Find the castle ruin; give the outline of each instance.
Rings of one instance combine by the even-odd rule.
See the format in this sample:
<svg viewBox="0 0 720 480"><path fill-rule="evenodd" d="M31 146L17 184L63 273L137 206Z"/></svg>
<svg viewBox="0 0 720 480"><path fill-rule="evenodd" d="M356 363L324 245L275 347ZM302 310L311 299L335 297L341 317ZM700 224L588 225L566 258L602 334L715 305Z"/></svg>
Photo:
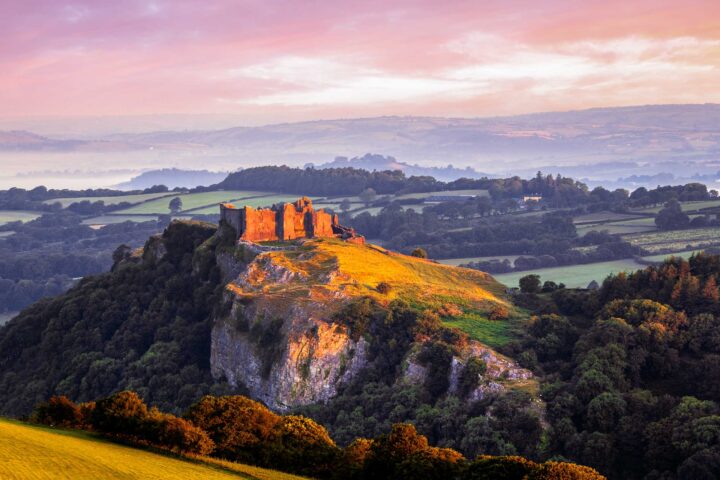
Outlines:
<svg viewBox="0 0 720 480"><path fill-rule="evenodd" d="M252 242L275 241L284 241L305 238L339 238L353 243L364 244L364 237L356 233L354 229L338 224L338 215L332 215L321 209L314 210L311 199L303 197L292 203L280 203L268 208L255 209L249 206L238 208L230 203L220 204L221 220L234 228L237 233L238 240Z"/></svg>

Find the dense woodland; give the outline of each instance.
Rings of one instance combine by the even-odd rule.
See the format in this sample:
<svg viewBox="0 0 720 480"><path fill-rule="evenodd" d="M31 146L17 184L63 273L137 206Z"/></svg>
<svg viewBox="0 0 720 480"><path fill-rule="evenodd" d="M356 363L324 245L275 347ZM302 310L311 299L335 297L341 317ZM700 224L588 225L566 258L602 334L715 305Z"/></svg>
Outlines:
<svg viewBox="0 0 720 480"><path fill-rule="evenodd" d="M146 400L169 411L187 407L203 394L228 392L227 386L214 382L209 371L211 313L222 304L219 272L210 253L193 257L196 247L215 233L215 226L175 222L164 232L168 252L157 264L150 256L143 262L125 262L111 273L85 278L65 295L37 302L0 329L0 401L3 414L18 415L27 414L33 405L53 394L62 394L81 401L88 401L125 388L132 388L141 393ZM129 253L126 249L119 259L125 258Z"/></svg>
<svg viewBox="0 0 720 480"><path fill-rule="evenodd" d="M548 452L594 467L611 478L634 479L714 479L720 477L720 391L717 380L720 376L720 295L717 282L720 275L720 256L696 255L688 261L673 259L658 267L650 267L629 275L621 274L607 279L598 291L557 290L552 293L524 295L521 300L539 312L528 326L526 339L514 346L510 353L543 376L543 394L551 427L547 445Z"/></svg>
<svg viewBox="0 0 720 480"><path fill-rule="evenodd" d="M508 390L472 403L460 395L448 395L447 373L454 350L468 340L461 332L444 327L437 317L415 309L399 300L385 306L359 298L335 318L369 341L369 366L328 404L307 406L295 412L323 424L339 447L351 446L356 438L381 438L398 423L411 422L430 444L453 449L468 459L480 454L517 455L538 463L554 457L591 466L611 478L707 479L718 476L720 392L712 379L720 378L720 292L718 288L720 257L700 254L687 261L677 259L632 274L610 277L598 291L570 290L555 286L538 293L519 293L515 298L520 305L536 313L522 338L504 350L539 375L546 414L540 413L530 393ZM149 240L141 259L127 249L118 250L112 273L86 278L64 296L38 302L0 330L0 403L4 414L23 415L52 395L63 395L85 403L127 388L138 391L149 404L179 414L204 395L233 393L226 383L212 379L209 370L209 336L214 312L225 307L221 297L222 284L214 253L228 239L213 236L216 227L199 223L175 222L163 233L168 252L161 256L154 239ZM403 359L416 338L426 338L418 358L429 370L425 383L411 386L397 381ZM484 364L470 362L461 373L461 392L470 391Z"/></svg>

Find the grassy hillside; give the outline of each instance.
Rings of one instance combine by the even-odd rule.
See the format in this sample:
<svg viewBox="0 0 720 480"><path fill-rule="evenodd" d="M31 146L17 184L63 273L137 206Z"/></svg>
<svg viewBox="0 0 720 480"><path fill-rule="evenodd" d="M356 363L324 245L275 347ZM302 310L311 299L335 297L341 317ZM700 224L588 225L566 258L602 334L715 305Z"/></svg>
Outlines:
<svg viewBox="0 0 720 480"><path fill-rule="evenodd" d="M301 480L301 477L235 463L203 458L184 459L116 444L83 432L58 430L27 424L0 418L0 479L70 479L75 480L88 479L130 479L139 478L156 480L190 478L213 480L232 479L283 480Z"/></svg>
<svg viewBox="0 0 720 480"><path fill-rule="evenodd" d="M335 305L338 292L350 297L369 296L383 303L400 298L421 309L451 313L443 316L444 321L463 330L472 337L491 346L496 346L506 342L512 337L512 331L522 316L515 312L504 296L505 287L488 274L478 271L445 265L388 251L375 245L361 246L333 239L319 239L305 242L299 248L265 253L260 261L263 266L244 285L232 284L227 286L237 294L258 297L264 302L283 301L308 301L329 306L330 311ZM510 320L488 320L489 315L500 304L512 312ZM276 273L271 273L278 268L288 272L284 281L278 282ZM389 293L380 293L377 287L383 281L391 286Z"/></svg>

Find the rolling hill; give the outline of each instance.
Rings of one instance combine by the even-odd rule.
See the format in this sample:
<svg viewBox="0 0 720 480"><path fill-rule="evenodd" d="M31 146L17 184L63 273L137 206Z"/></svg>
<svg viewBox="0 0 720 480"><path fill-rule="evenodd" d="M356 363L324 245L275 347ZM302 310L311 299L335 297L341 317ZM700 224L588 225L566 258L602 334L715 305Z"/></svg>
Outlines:
<svg viewBox="0 0 720 480"><path fill-rule="evenodd" d="M201 457L191 459L120 445L81 431L59 430L0 418L0 478L11 480L42 479L66 479L70 480L93 479L121 479L138 478L158 480L189 478L213 480L235 479L260 480L302 480L302 477L246 465Z"/></svg>

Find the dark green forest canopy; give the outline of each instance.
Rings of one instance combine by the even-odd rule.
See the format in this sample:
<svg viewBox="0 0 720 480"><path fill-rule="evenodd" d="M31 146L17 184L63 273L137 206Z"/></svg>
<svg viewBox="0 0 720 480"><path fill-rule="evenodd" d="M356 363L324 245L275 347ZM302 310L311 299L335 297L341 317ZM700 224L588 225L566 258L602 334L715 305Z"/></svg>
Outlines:
<svg viewBox="0 0 720 480"><path fill-rule="evenodd" d="M0 329L0 412L10 415L28 414L34 404L54 394L62 394L80 401L88 401L129 387L139 391L148 401L172 411L189 405L203 394L222 390L224 385L215 385L209 371L211 316L214 309L222 305L220 274L213 255L197 247L207 241L217 231L215 226L193 222L175 222L162 234L167 253L158 260L152 258L154 239L148 241L142 262L123 264L113 272L84 279L65 295L36 303ZM210 242L207 248L214 249L217 245Z"/></svg>
<svg viewBox="0 0 720 480"><path fill-rule="evenodd" d="M598 292L561 290L542 297L533 296L540 314L529 324L526 340L516 345L512 353L544 377L543 393L551 426L547 451L593 467L612 478L633 479L649 478L710 479L720 477L720 306L717 282L720 275L720 257L700 254L686 260L673 259L660 266L607 278Z"/></svg>

